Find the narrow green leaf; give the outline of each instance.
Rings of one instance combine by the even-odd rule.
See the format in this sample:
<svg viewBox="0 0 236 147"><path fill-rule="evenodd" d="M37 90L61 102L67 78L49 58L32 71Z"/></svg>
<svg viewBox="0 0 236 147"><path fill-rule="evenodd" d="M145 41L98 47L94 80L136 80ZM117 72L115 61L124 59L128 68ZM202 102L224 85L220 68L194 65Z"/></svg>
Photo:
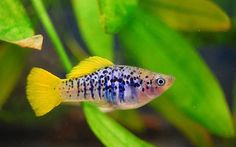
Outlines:
<svg viewBox="0 0 236 147"><path fill-rule="evenodd" d="M73 9L76 16L77 22L79 26L80 31L85 42L88 48L91 52L92 54L108 58L112 60L113 58L113 38L111 35L105 34L99 22L99 12L98 5L96 0L72 0Z"/></svg>
<svg viewBox="0 0 236 147"><path fill-rule="evenodd" d="M1 40L16 44L23 47L28 47L37 49L41 49L41 47L43 39L42 35L38 35L34 36L34 32L32 28L31 23L29 19L23 6L19 0L1 0L0 3L0 8L1 6L0 13L0 40Z"/></svg>
<svg viewBox="0 0 236 147"><path fill-rule="evenodd" d="M236 76L235 76L233 88L233 113L234 125L236 131Z"/></svg>
<svg viewBox="0 0 236 147"><path fill-rule="evenodd" d="M5 46L1 47L0 52L0 86L1 84L0 92L0 109L6 101L17 82L20 77L22 71L25 64L25 58L28 52L27 51L15 46L13 46L7 45L9 46Z"/></svg>
<svg viewBox="0 0 236 147"><path fill-rule="evenodd" d="M62 63L62 64L67 72L69 72L71 70L72 66L63 46L62 42L60 40L59 36L58 36L56 31L47 13L42 1L40 0L32 0L32 3L46 31L51 40L55 47L55 51L56 51Z"/></svg>
<svg viewBox="0 0 236 147"><path fill-rule="evenodd" d="M107 33L116 33L128 22L134 11L137 8L138 0L98 0L101 14L100 19L101 17L101 22L104 28Z"/></svg>
<svg viewBox="0 0 236 147"><path fill-rule="evenodd" d="M89 103L85 103L83 104L87 107L84 107L84 111L86 115L86 118L91 128L99 139L102 141L105 146L116 147L123 147L121 146L128 147L150 147L154 145L149 144L142 140L141 140L135 136L127 130L113 120L108 117L98 110L96 107Z"/></svg>
<svg viewBox="0 0 236 147"><path fill-rule="evenodd" d="M143 0L142 5L147 9L145 10L151 11L154 15L158 16L166 23L170 26L174 28L186 31L224 31L229 29L230 27L230 20L226 13L212 1L204 0L190 0L192 1L186 0Z"/></svg>
<svg viewBox="0 0 236 147"><path fill-rule="evenodd" d="M192 119L211 131L213 133L220 136L231 137L234 133L230 113L222 91L217 81L195 50L178 34L167 27L156 18L151 17L141 12L139 12L131 25L124 31L120 34L121 40L126 48L127 56L136 59L136 61L144 67L151 69L154 71L173 75L177 78L175 84L164 94L167 100L172 102L174 106L182 111L187 117ZM164 109L168 109L167 105Z"/></svg>

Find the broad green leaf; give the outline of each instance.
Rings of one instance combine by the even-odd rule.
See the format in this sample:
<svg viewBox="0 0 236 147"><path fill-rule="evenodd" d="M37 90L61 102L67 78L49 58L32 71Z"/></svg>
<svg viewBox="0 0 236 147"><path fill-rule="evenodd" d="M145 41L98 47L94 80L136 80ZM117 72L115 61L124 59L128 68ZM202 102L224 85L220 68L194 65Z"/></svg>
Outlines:
<svg viewBox="0 0 236 147"><path fill-rule="evenodd" d="M137 8L138 0L98 0L99 4L100 11L101 13L101 17L100 15L102 25L107 33L117 33L130 19L130 15L131 17L133 13L136 8Z"/></svg>
<svg viewBox="0 0 236 147"><path fill-rule="evenodd" d="M88 48L91 52L92 54L104 57L111 59L113 59L113 38L111 35L105 34L99 22L99 12L98 5L96 0L72 0L73 9L76 16L77 22L82 36Z"/></svg>
<svg viewBox="0 0 236 147"><path fill-rule="evenodd" d="M111 113L111 116L114 118L123 125L128 128L135 131L139 132L144 131L145 127L145 126L144 122L142 118L137 110L128 110L126 111L122 110L120 111L115 111ZM125 115L125 119L124 117Z"/></svg>
<svg viewBox="0 0 236 147"><path fill-rule="evenodd" d="M30 21L23 6L19 0L1 0L0 3L0 8L1 6L0 13L0 40L6 41L24 47L34 48L37 49L41 49L43 39L42 35L39 35L33 36L34 34Z"/></svg>
<svg viewBox="0 0 236 147"><path fill-rule="evenodd" d="M28 52L25 50L15 46L11 46L10 45L6 46L1 46L0 49L0 86L1 84L0 93L0 108L3 106L14 87L20 77L22 71L25 64L25 59L27 55Z"/></svg>
<svg viewBox="0 0 236 147"><path fill-rule="evenodd" d="M141 0L142 4L146 9L147 11L151 11L154 15L158 16L166 23L170 26L174 28L186 31L225 31L229 29L230 27L230 20L226 13L212 1L206 0Z"/></svg>
<svg viewBox="0 0 236 147"><path fill-rule="evenodd" d="M137 63L146 68L151 69L154 71L173 75L176 77L176 81L172 87L165 93L166 100L170 101L178 109L187 117L197 122L216 135L227 137L231 137L234 133L230 113L222 91L217 81L198 54L180 35L169 28L159 21L158 18L154 18L141 12L138 12L132 24L123 31L120 35L121 41L125 46L127 58L128 57L135 59ZM164 107L167 112L168 106Z"/></svg>
<svg viewBox="0 0 236 147"><path fill-rule="evenodd" d="M172 124L177 128L181 130L185 135L185 136L189 138L194 145L204 147L209 147L213 146L213 141L212 143L211 137L205 128L204 129L201 125L194 121L189 118L174 105L169 101L167 97L164 96L150 104L152 108L158 112L159 112Z"/></svg>
<svg viewBox="0 0 236 147"><path fill-rule="evenodd" d="M116 147L150 147L154 145L149 144L142 140L141 140L135 136L127 130L110 118L105 115L94 106L92 104L88 103L84 103L84 111L86 115L86 118L91 128L99 139L100 139L105 146Z"/></svg>

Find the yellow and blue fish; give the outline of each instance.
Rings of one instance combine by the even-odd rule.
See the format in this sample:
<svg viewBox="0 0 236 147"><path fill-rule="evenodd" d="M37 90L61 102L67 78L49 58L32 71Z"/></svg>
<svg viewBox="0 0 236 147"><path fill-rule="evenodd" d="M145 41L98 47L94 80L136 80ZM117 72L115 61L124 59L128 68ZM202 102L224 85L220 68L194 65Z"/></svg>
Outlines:
<svg viewBox="0 0 236 147"><path fill-rule="evenodd" d="M145 69L123 65L114 65L110 60L95 56L85 59L72 69L72 71L66 77L66 79L61 79L46 71L40 68L33 68L30 73L27 79L27 97L31 105L37 116L43 116L55 107L62 103L69 103L67 102L76 103L86 101L94 103L103 111L110 111L118 109L132 109L140 107L146 104L163 93L165 91L173 84L174 80L173 76L166 75L149 71Z"/></svg>

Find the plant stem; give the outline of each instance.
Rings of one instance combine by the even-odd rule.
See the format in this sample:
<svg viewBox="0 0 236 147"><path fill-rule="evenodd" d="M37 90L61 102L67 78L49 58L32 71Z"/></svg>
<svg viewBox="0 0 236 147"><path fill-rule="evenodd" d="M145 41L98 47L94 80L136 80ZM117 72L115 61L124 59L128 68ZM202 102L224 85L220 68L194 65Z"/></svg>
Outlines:
<svg viewBox="0 0 236 147"><path fill-rule="evenodd" d="M62 44L50 19L46 11L42 2L42 0L32 0L32 3L43 25L48 35L55 47L55 49L59 57L62 64L68 73L71 70L72 66L72 65L68 57Z"/></svg>

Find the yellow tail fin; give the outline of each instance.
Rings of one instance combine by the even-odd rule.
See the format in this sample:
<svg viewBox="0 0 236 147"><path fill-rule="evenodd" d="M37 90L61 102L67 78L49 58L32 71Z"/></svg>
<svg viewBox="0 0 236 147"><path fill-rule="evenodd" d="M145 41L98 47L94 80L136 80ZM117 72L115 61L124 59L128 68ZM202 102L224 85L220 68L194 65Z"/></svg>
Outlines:
<svg viewBox="0 0 236 147"><path fill-rule="evenodd" d="M60 84L60 79L47 71L40 68L33 68L28 76L27 81L27 87L26 91L27 93L27 97L36 115L37 116L41 116L46 114L47 113L62 102L62 98L60 98L58 88L59 82Z"/></svg>

